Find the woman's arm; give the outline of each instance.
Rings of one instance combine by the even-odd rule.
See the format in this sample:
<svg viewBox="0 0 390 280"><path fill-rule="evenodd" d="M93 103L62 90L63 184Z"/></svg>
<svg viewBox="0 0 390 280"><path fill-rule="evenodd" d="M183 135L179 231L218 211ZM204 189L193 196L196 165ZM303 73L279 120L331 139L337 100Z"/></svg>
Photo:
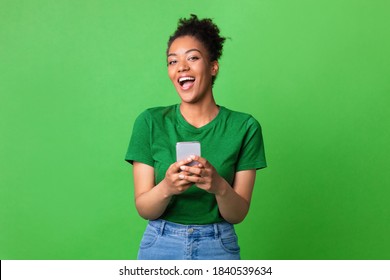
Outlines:
<svg viewBox="0 0 390 280"><path fill-rule="evenodd" d="M191 158L183 161L177 162L171 165L168 169L165 177L160 183L155 186L154 183L154 168L146 164L138 162L133 162L133 172L134 182L135 202L136 208L140 216L146 219L153 220L159 218L164 212L172 196L183 192L190 187L194 183L179 179L179 174L187 174L180 170L180 166L184 165L191 161Z"/></svg>
<svg viewBox="0 0 390 280"><path fill-rule="evenodd" d="M216 197L220 212L224 219L229 222L234 224L239 223L244 220L249 210L250 203L256 175L256 170L243 170L245 171L240 171L235 174L235 180L232 188L222 177L220 178L224 181L221 184L221 191L218 193L216 193Z"/></svg>
<svg viewBox="0 0 390 280"><path fill-rule="evenodd" d="M182 170L195 175L187 175L181 174L179 178L195 183L198 187L215 194L221 216L228 222L234 224L239 223L244 220L249 210L250 203L256 175L256 170L248 170L240 171L235 174L235 178L233 186L230 186L226 180L219 175L215 169L206 159L199 157L194 157L193 159L201 163L196 167L181 166L181 171Z"/></svg>

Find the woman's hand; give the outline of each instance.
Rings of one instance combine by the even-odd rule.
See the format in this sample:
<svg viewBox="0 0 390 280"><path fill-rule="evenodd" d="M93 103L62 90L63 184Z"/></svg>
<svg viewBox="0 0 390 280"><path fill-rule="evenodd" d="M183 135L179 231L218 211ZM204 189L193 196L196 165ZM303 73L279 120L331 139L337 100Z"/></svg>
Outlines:
<svg viewBox="0 0 390 280"><path fill-rule="evenodd" d="M194 159L190 157L187 159L182 161L176 162L171 165L170 166L166 172L165 178L164 179L166 187L167 194L166 195L168 196L177 195L182 193L187 190L190 186L194 184L193 182L185 179L183 178L190 176L191 174L190 173L186 171L181 169L181 166L184 166L194 160ZM195 175L191 175L195 177L197 176Z"/></svg>
<svg viewBox="0 0 390 280"><path fill-rule="evenodd" d="M205 158L194 156L191 158L199 163L194 166L188 166L184 165L180 166L181 170L188 173L186 174L179 174L179 178L186 182L191 182L195 184L200 188L215 195L221 215L226 221L233 224L241 222L244 219L248 212L256 175L256 170L245 170L236 172L233 186L230 186L226 180L218 174L216 170Z"/></svg>
<svg viewBox="0 0 390 280"><path fill-rule="evenodd" d="M163 180L155 186L155 171L153 167L146 164L134 161L133 168L135 200L136 208L142 218L153 220L159 218L165 211L173 195L182 193L190 187L194 183L179 178L179 175L189 176L189 173L181 170L180 166L190 163L193 159L189 158L189 159L174 163L169 167Z"/></svg>
<svg viewBox="0 0 390 280"><path fill-rule="evenodd" d="M221 177L213 166L204 158L197 156L192 156L189 158L199 163L193 166L180 165L179 167L184 172L178 175L179 179L185 182L190 182L190 184L196 184L200 188L208 192L213 194L220 195L224 193L226 185L222 182L226 181Z"/></svg>

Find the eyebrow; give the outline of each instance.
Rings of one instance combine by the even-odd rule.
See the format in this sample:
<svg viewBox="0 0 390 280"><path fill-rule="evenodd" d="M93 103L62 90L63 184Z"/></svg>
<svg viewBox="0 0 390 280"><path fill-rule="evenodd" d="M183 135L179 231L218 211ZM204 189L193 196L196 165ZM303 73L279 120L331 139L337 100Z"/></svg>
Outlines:
<svg viewBox="0 0 390 280"><path fill-rule="evenodd" d="M193 48L194 49L190 49L185 52L185 54L190 53L188 52L196 51L202 54L202 53L199 49ZM177 54L173 53L171 53L166 56L168 57L173 56L177 56Z"/></svg>

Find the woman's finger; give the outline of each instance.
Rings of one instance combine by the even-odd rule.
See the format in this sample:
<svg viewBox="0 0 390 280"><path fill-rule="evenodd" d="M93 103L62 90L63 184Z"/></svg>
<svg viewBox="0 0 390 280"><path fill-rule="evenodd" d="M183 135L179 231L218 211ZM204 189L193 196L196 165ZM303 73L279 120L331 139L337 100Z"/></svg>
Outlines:
<svg viewBox="0 0 390 280"><path fill-rule="evenodd" d="M193 167L182 165L184 166L180 166L180 168L181 170L190 174L194 174L200 176L201 176L203 169L202 169L198 167Z"/></svg>
<svg viewBox="0 0 390 280"><path fill-rule="evenodd" d="M208 160L204 158L199 156L192 156L190 157L193 161L197 161L199 166L200 165L202 166L200 167L204 167L206 168L210 166L210 163L207 161Z"/></svg>

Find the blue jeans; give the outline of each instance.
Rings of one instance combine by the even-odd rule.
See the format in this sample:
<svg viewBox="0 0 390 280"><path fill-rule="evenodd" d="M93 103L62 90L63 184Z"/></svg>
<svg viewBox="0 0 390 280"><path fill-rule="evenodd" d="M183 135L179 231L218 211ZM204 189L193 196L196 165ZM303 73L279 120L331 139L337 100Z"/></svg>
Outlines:
<svg viewBox="0 0 390 280"><path fill-rule="evenodd" d="M139 260L240 260L240 249L238 245L237 238L233 225L226 222L204 225L184 225L161 220L157 220L149 221L141 242L138 257Z"/></svg>

